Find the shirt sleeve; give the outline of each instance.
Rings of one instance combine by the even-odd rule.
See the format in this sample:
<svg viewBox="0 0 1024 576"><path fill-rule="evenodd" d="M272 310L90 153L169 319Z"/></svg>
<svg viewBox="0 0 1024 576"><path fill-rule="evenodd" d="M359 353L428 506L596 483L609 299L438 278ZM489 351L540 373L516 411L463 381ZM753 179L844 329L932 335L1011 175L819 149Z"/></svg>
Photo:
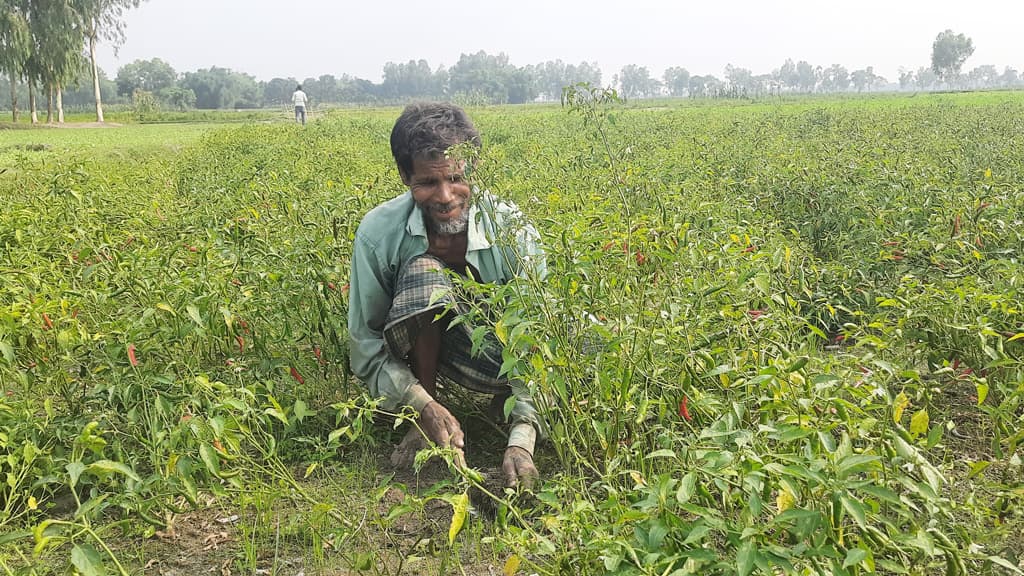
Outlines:
<svg viewBox="0 0 1024 576"><path fill-rule="evenodd" d="M383 337L384 324L391 305L390 282L385 276L386 265L380 261L372 245L357 233L353 248L349 295L348 326L350 350L350 363L354 374L368 386L371 395L383 398L382 409L395 410L407 405L420 412L433 399L420 384L408 366L402 361L391 356L387 351Z"/></svg>

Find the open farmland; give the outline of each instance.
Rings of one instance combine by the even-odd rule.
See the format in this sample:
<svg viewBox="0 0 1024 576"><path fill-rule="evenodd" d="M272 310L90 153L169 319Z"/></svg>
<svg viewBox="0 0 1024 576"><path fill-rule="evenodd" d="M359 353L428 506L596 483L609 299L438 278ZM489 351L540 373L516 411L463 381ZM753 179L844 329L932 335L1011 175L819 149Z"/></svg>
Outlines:
<svg viewBox="0 0 1024 576"><path fill-rule="evenodd" d="M544 483L532 494L503 494L493 486L500 432L477 418L486 401L459 397L454 412L470 427L469 464L485 473L426 470L418 477L392 470L386 455L400 435L348 374L346 354L347 265L353 231L366 210L403 191L387 143L397 110L337 111L308 125L157 126L0 132L0 280L0 567L13 575L106 569L107 573L440 574L1012 574L1024 567L1024 271L1024 93L676 105L639 109L584 91L569 106L470 109L485 141L474 182L514 201L537 224L548 252L549 278L502 288L472 287L505 306L493 328L507 346L507 365L534 385L551 431L537 452Z"/></svg>

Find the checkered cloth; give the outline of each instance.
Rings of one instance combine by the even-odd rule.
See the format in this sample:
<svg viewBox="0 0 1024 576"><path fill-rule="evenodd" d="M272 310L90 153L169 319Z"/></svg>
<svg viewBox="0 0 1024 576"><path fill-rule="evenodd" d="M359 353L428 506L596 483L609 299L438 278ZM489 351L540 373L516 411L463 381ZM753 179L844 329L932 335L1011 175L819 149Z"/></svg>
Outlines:
<svg viewBox="0 0 1024 576"><path fill-rule="evenodd" d="M448 328L450 316L437 317L447 310L453 310L449 314L463 315L469 311L470 306L465 294L461 293L445 271L445 264L434 256L425 254L409 260L400 272L392 305L387 317L383 334L389 353L398 358L407 359L417 336L424 327L435 321L442 322L442 340L438 371L441 376L474 391L490 394L508 394L511 390L508 378L499 375L502 362L502 346L492 332L488 331L480 348L475 355L471 354L473 346L471 336L473 328L467 321Z"/></svg>

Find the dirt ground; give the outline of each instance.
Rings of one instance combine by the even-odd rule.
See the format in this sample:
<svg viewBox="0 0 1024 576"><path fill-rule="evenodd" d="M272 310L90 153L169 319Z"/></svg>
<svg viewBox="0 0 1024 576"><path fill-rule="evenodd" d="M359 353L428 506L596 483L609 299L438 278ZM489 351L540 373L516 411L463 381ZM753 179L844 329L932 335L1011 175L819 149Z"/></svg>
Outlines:
<svg viewBox="0 0 1024 576"><path fill-rule="evenodd" d="M48 123L42 121L36 124L28 124L20 122L16 124L9 122L0 122L0 130L20 130L47 129L51 128L58 129L93 128L113 128L122 127L123 124L111 122L82 122Z"/></svg>
<svg viewBox="0 0 1024 576"><path fill-rule="evenodd" d="M327 476L303 481L309 492L344 513L345 518L359 526L358 532L339 545L329 532L340 525L322 515L312 521L314 507L287 497L238 509L225 508L225 499L208 498L206 508L171 517L168 528L127 545L122 552L138 560L131 563L146 574L177 576L208 574L227 576L243 574L300 576L313 575L337 576L359 574L431 575L457 573L488 576L501 574L506 557L499 557L493 547L480 541L491 530L496 507L488 497L471 491L471 515L457 546L458 558L451 558L447 540L453 510L447 501L429 498L440 491L453 492L455 476L443 462L429 461L418 473L391 465L391 452L406 430L377 429L374 435L382 442L338 463L324 463ZM468 438L483 439L466 447L469 464L483 473L487 489L498 495L502 493L500 462L504 438L479 416L468 416L463 419ZM389 518L400 506L409 506L405 513ZM311 531L320 531L321 539L311 538ZM301 478L303 470L296 470L296 478Z"/></svg>

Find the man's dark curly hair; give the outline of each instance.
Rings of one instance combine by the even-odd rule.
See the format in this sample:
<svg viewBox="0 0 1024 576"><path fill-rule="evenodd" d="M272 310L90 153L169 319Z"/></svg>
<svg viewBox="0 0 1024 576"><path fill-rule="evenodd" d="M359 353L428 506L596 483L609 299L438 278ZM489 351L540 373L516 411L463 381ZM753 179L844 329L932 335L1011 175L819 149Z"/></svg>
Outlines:
<svg viewBox="0 0 1024 576"><path fill-rule="evenodd" d="M451 103L414 103L407 106L394 125L390 138L390 143L393 156L401 173L407 176L412 175L414 159L441 159L450 147L469 142L478 148L482 147L480 137L471 120L461 108Z"/></svg>

